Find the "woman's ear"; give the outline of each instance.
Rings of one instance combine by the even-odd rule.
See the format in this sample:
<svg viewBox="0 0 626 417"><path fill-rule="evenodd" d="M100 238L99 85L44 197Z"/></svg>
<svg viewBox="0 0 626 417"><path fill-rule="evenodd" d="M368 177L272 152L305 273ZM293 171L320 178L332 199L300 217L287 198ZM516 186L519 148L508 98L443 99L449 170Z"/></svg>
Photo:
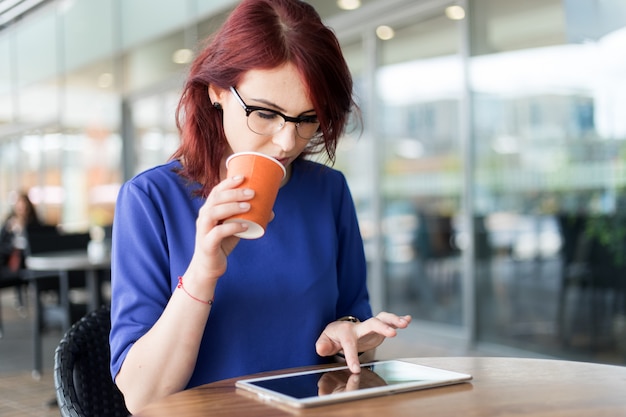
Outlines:
<svg viewBox="0 0 626 417"><path fill-rule="evenodd" d="M214 106L217 102L217 104L221 104L222 98L224 94L225 90L218 87L212 86L214 85L209 85L208 88L208 93L210 101Z"/></svg>

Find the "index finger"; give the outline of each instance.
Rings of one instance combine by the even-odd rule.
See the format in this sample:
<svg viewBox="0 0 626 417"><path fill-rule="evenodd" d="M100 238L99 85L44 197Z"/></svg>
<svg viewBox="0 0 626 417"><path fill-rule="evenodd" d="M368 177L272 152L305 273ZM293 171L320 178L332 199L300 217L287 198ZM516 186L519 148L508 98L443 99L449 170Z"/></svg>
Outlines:
<svg viewBox="0 0 626 417"><path fill-rule="evenodd" d="M343 353L346 363L350 370L354 374L358 374L361 372L359 356L356 343L349 343L345 344L342 342Z"/></svg>

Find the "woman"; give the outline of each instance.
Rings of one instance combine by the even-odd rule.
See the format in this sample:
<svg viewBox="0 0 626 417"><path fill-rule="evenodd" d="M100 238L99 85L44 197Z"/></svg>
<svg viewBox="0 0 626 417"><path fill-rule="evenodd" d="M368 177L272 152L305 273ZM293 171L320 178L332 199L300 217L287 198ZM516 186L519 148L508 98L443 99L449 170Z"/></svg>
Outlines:
<svg viewBox="0 0 626 417"><path fill-rule="evenodd" d="M22 289L26 286L26 282L19 276L19 270L25 268L25 252L28 246L28 232L33 230L42 225L38 217L34 206L26 192L19 192L13 208L3 224L0 233L0 278L6 278L2 286L14 285L16 298L16 307L21 311L24 305Z"/></svg>
<svg viewBox="0 0 626 417"><path fill-rule="evenodd" d="M176 113L182 144L168 163L142 173L124 185L118 197L113 236L111 370L131 412L160 397L203 383L262 371L328 362L341 353L352 371L359 372L359 352L371 351L410 322L410 317L383 312L373 318L368 299L364 253L352 199L342 173L302 158L307 154L324 153L332 160L352 106L352 81L337 40L310 5L296 0L248 0L241 2L193 63ZM277 158L289 172L281 187L274 208L275 217L260 240L241 240L233 235L244 230L245 225L221 222L234 214L247 211L254 190L236 188L244 178L226 178L225 159L239 151L257 151Z"/></svg>
<svg viewBox="0 0 626 417"><path fill-rule="evenodd" d="M27 235L29 229L42 225L38 218L33 204L25 192L19 192L13 209L3 224L0 234L0 254L3 266L14 272L24 267L24 251L27 247L28 243Z"/></svg>

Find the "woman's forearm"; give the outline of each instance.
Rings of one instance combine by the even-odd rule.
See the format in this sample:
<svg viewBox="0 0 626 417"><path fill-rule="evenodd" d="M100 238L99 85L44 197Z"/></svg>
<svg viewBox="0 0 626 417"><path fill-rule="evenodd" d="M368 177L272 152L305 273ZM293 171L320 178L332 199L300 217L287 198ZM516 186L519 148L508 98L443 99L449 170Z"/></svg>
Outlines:
<svg viewBox="0 0 626 417"><path fill-rule="evenodd" d="M182 290L176 289L163 313L154 326L131 347L116 378L116 383L124 395L127 408L133 413L154 400L182 390L185 388L194 370L201 341L210 310L210 305L201 303L193 299Z"/></svg>

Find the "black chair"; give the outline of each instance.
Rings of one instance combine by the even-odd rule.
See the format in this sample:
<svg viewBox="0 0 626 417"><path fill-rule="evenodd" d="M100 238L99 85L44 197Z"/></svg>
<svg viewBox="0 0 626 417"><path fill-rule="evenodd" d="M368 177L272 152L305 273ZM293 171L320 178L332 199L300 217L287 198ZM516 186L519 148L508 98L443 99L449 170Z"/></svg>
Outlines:
<svg viewBox="0 0 626 417"><path fill-rule="evenodd" d="M63 331L67 330L67 326L81 318L87 311L86 305L79 303L70 303L68 311L64 311L60 303L59 272L35 272L27 270L25 276L30 282L34 300L36 313L40 331L54 327L60 327ZM29 244L27 255L38 255L59 251L86 250L90 239L89 233L63 233L55 226L44 225L28 230ZM68 274L69 288L85 288L85 273L81 271L70 271ZM41 300L45 294L55 296L48 298L56 299L57 303L45 303Z"/></svg>
<svg viewBox="0 0 626 417"><path fill-rule="evenodd" d="M589 233L588 223L593 220L587 216L561 215L559 221L563 242L562 251L563 264L557 314L557 322L560 339L564 345L570 345L574 331L581 333L588 332L589 336L588 349L593 352L606 343L612 343L615 333L611 324L614 318L626 312L626 281L622 278L626 276L626 266L618 260L613 248L601 242L598 236ZM569 290L575 290L575 305L567 309ZM597 217L601 220L619 228L619 221Z"/></svg>
<svg viewBox="0 0 626 417"><path fill-rule="evenodd" d="M110 319L110 309L107 305L88 314L75 323L65 334L55 351L54 379L57 400L62 417L125 417L131 415L126 408L122 394L112 380L109 368L110 357L109 336L111 326Z"/></svg>

